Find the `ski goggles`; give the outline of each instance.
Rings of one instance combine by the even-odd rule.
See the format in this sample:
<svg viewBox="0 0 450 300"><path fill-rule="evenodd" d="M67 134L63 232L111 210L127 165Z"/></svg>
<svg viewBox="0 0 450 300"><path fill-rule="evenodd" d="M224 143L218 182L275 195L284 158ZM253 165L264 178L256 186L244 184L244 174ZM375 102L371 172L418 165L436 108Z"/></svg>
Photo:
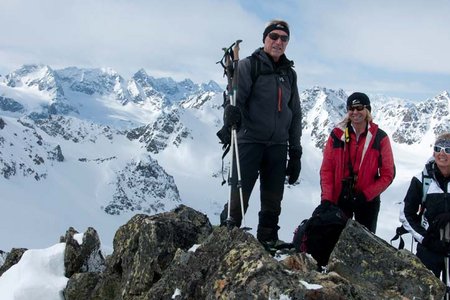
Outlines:
<svg viewBox="0 0 450 300"><path fill-rule="evenodd" d="M367 106L363 105L357 105L353 106L348 106L347 109L348 112L352 111L356 109L357 111L361 111Z"/></svg>
<svg viewBox="0 0 450 300"><path fill-rule="evenodd" d="M289 36L287 35L281 35L277 33L273 32L272 32L268 34L269 38L273 40L274 41L278 40L280 38L282 42L286 42L289 41Z"/></svg>
<svg viewBox="0 0 450 300"><path fill-rule="evenodd" d="M450 147L438 146L440 145L435 145L434 148L434 152L439 153L440 153L443 149L446 154L450 154Z"/></svg>

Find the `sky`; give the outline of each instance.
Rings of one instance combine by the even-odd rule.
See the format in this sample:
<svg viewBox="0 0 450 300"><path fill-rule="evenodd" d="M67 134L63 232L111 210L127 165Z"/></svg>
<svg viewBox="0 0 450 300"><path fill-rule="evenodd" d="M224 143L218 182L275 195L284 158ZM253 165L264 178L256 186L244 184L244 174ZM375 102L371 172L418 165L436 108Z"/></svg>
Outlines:
<svg viewBox="0 0 450 300"><path fill-rule="evenodd" d="M450 20L450 0L401 0L397 1L379 0L337 0L333 1L299 0L272 1L268 0L192 0L187 2L171 0L160 1L148 0L76 0L0 0L0 75L4 76L25 64L34 63L45 64L55 69L72 66L92 68L110 67L127 79L142 68L150 75L157 77L171 77L179 81L189 78L197 83L213 80L224 86L223 70L216 62L220 60L224 48L241 38L241 57L248 56L257 48L262 46L262 33L268 21L275 18L289 21L291 37L286 53L289 59L294 60L301 90L315 86L386 95L420 102L450 89Z"/></svg>

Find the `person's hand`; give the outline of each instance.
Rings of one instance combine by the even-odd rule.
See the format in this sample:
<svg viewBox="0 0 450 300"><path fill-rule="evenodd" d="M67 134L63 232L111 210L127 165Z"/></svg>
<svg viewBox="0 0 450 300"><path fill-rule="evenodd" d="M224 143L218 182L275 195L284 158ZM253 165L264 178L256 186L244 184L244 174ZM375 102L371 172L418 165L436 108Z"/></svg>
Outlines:
<svg viewBox="0 0 450 300"><path fill-rule="evenodd" d="M239 131L241 124L241 110L236 106L232 105L228 105L225 107L223 119L224 119L224 124L223 126L216 134L220 140L221 143L225 146L230 144L231 142L231 129L234 125L237 132L238 131Z"/></svg>
<svg viewBox="0 0 450 300"><path fill-rule="evenodd" d="M224 114L224 126L230 129L233 125L237 131L239 131L241 123L241 112L240 108L234 105L228 105L225 107Z"/></svg>
<svg viewBox="0 0 450 300"><path fill-rule="evenodd" d="M450 213L442 213L438 215L437 215L433 221L433 226L437 226L434 228L444 228L450 221Z"/></svg>
<svg viewBox="0 0 450 300"><path fill-rule="evenodd" d="M288 183L292 185L296 182L299 177L299 176L301 169L301 158L302 152L301 148L299 149L290 149L289 152L289 158L286 171L286 176L288 176Z"/></svg>

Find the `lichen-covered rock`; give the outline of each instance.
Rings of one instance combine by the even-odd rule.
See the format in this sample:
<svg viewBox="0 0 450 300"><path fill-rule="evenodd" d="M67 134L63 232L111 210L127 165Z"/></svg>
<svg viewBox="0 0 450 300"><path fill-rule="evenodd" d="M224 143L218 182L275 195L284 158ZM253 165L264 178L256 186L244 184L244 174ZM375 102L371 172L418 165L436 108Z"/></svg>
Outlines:
<svg viewBox="0 0 450 300"><path fill-rule="evenodd" d="M5 272L11 267L20 261L21 258L23 254L27 249L25 248L12 248L10 252L8 253L7 254L4 262L0 267L0 276Z"/></svg>
<svg viewBox="0 0 450 300"><path fill-rule="evenodd" d="M172 211L152 216L140 214L135 216L117 231L113 241L114 252L108 260L107 268L103 277L100 281L93 296L96 299L106 299L99 296L113 292L116 297L108 299L139 299L148 292L154 283L158 282L171 263L178 249L186 250L205 239L212 232L212 226L206 216L192 209L182 205Z"/></svg>
<svg viewBox="0 0 450 300"><path fill-rule="evenodd" d="M89 299L102 300L140 300L175 299L179 300L224 299L305 299L309 300L414 299L442 299L445 291L445 285L425 268L415 256L406 251L398 251L354 221L349 221L331 255L328 270L317 270L317 263L310 255L303 253L288 255L282 259L273 257L266 251L252 234L237 228L212 227L206 216L186 206L181 206L173 211L152 216L136 215L117 231L114 241L114 253L106 259L106 271L94 273L76 273L70 278L65 295L67 300Z"/></svg>
<svg viewBox="0 0 450 300"><path fill-rule="evenodd" d="M300 284L301 277L295 273L289 273L288 269L271 256L251 234L236 228L231 230L224 227L219 227L193 252L179 252L170 266L159 281L153 285L144 299L169 299L177 290L179 294L177 299L280 299L282 295L291 297L291 299L303 299L307 289Z"/></svg>
<svg viewBox="0 0 450 300"><path fill-rule="evenodd" d="M365 227L354 221L349 221L333 251L330 258L329 270L338 273L352 283L364 299L417 299L442 299L445 291L445 285L429 271L420 261L417 257L407 250L398 250L391 246L385 241L368 231Z"/></svg>
<svg viewBox="0 0 450 300"><path fill-rule="evenodd" d="M72 276L68 283L64 292L64 296L66 300L82 300L91 299L92 293L98 282L101 274L94 272L86 272L84 273L77 273Z"/></svg>
<svg viewBox="0 0 450 300"><path fill-rule="evenodd" d="M83 235L81 246L74 237L74 235L79 233L71 226L67 231L64 237L61 237L60 241L66 243L65 253L64 254L65 276L69 278L75 273L86 272L99 272L105 269L105 264L103 256L100 249L100 239L95 229L90 226Z"/></svg>

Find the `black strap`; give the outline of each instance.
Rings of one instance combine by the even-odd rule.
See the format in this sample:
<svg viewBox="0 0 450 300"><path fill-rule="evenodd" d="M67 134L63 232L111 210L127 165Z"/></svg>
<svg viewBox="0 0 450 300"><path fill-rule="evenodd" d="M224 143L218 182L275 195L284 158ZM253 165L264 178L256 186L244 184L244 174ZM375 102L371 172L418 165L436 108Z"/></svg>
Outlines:
<svg viewBox="0 0 450 300"><path fill-rule="evenodd" d="M255 55L252 55L248 57L250 59L251 71L250 76L251 74L251 84L250 93L248 97L250 99L253 92L254 85L259 76L262 75L278 74L283 77L286 76L290 81L292 87L296 82L296 75L292 68L293 68L293 63L288 67L277 68L271 71L266 71L262 72L261 69L261 60L256 57Z"/></svg>
<svg viewBox="0 0 450 300"><path fill-rule="evenodd" d="M252 86L260 74L261 65L261 61L255 57L254 56L250 56L249 58L251 62L251 74Z"/></svg>
<svg viewBox="0 0 450 300"><path fill-rule="evenodd" d="M229 152L231 144L225 144L223 147L224 152L222 156L222 161L221 166L222 180L223 178L221 185L224 185L226 182L226 180L224 176L224 159L228 152Z"/></svg>
<svg viewBox="0 0 450 300"><path fill-rule="evenodd" d="M405 234L409 232L402 226L401 226L396 229L396 234L390 241L390 242L392 246L392 242L398 239L400 240L398 249L404 249L404 245L405 245L403 238L401 237L404 233Z"/></svg>
<svg viewBox="0 0 450 300"><path fill-rule="evenodd" d="M347 124L347 125L344 132L345 138L345 144L347 145L348 159L348 167L350 174L351 179L352 177L353 182L353 186L356 185L355 179L355 175L351 161L350 141L350 139L351 139L349 130L351 125L351 124L350 120ZM344 150L345 152L345 147Z"/></svg>

